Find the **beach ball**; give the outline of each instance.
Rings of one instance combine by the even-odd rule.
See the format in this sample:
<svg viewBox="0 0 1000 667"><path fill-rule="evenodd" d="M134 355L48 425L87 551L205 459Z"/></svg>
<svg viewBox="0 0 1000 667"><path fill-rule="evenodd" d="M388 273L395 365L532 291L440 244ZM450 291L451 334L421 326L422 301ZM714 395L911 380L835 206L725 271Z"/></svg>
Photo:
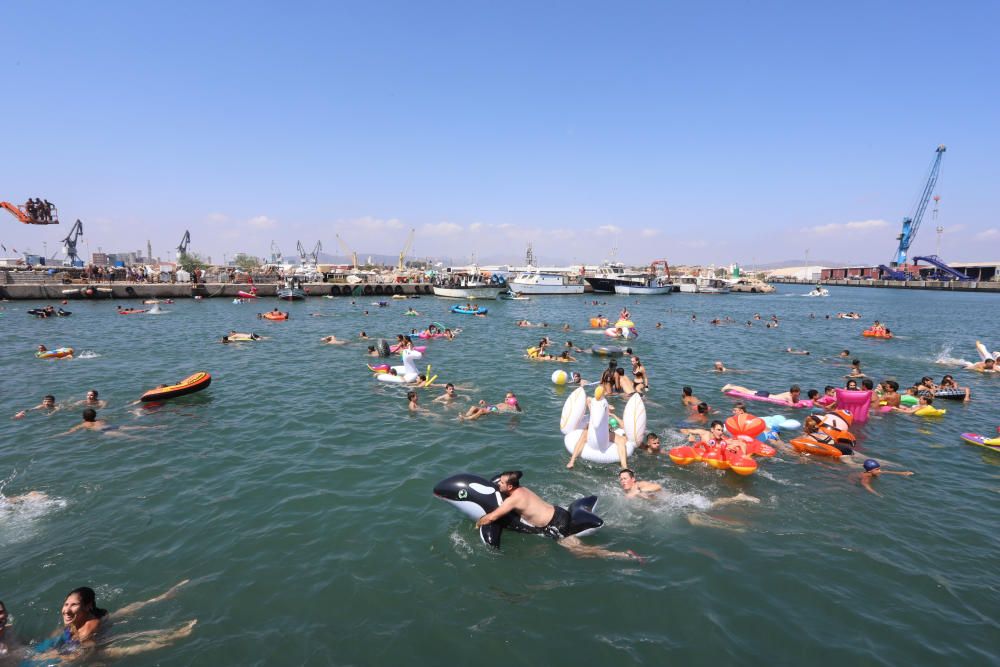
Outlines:
<svg viewBox="0 0 1000 667"><path fill-rule="evenodd" d="M560 369L553 372L551 376L551 380L553 384L560 385L564 385L568 382L569 377L566 371Z"/></svg>

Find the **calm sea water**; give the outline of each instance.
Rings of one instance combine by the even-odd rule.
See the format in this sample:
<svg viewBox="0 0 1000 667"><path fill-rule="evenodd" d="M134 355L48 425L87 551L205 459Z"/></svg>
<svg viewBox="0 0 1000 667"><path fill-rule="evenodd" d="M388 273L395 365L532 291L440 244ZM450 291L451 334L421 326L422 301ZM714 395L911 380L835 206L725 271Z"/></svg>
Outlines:
<svg viewBox="0 0 1000 667"><path fill-rule="evenodd" d="M536 297L530 302L493 302L486 320L449 314L450 302L431 298L394 302L385 308L343 299L292 304L290 322L261 322L254 314L273 303L235 305L224 299L164 305L165 315L116 316L113 302L70 302L70 318L37 320L24 313L39 303L2 303L0 476L7 496L40 489L54 500L0 513L0 591L22 639L39 639L57 627L62 599L75 586L92 585L102 606L113 609L191 578L175 599L149 607L116 632L169 628L196 617L199 623L190 639L119 663L128 665L425 664L437 659L469 664L640 664L981 665L998 663L998 476L1000 456L960 442L960 432L996 430L1000 377L963 371L959 359L974 360L977 338L998 349L998 296L835 288L825 300L802 297L808 286L786 286L774 295L599 297L607 306L581 297ZM679 442L680 386L687 384L726 416L733 402L718 392L726 380L779 392L795 381L807 388L842 383L847 368L824 361L846 347L869 375L909 381L951 372L974 392L970 404L948 403L946 417L875 416L861 431L863 452L917 475L879 479L882 498L864 492L844 466L780 454L749 479L642 455L633 459L640 478L661 482L666 491L652 501L625 501L618 492L614 467L583 463L570 472L557 421L568 392L548 380L557 365L528 362L522 352L543 334L584 347L604 340L582 331L593 314L613 315L627 302L642 336L633 345L652 376L648 423L670 443ZM481 546L470 522L430 494L435 481L463 470L486 476L510 467L525 470L523 483L558 504L595 492L606 526L586 542L648 555L647 564L579 558L542 538L508 534L500 554ZM421 394L430 414L408 415L403 389L372 381L361 341L342 347L322 346L321 335L390 337L433 320L464 329L454 342L432 341L426 359L441 380L464 385L467 398L499 402L507 389L518 392L526 412L460 424L453 409L429 403L439 389ZM8 417L53 392L62 406L81 399L94 387L111 403L100 415L113 424L143 430L59 435L79 421L79 406L15 421ZM147 389L197 370L212 372L211 388L151 412L127 405ZM756 313L781 317L780 328L709 325L709 318L728 315L743 323ZM80 358L63 361L36 360L36 344L75 347ZM899 334L889 342L861 338L863 326L877 317ZM268 340L224 346L217 339L230 329L261 332ZM743 490L762 502L709 509L709 502ZM572 333L514 327L518 318L572 325ZM574 369L595 380L605 363L580 354ZM709 371L716 358L746 373L721 376ZM840 310L860 310L862 322L823 318ZM785 354L789 346L811 350L809 357ZM407 305L423 316L404 317Z"/></svg>

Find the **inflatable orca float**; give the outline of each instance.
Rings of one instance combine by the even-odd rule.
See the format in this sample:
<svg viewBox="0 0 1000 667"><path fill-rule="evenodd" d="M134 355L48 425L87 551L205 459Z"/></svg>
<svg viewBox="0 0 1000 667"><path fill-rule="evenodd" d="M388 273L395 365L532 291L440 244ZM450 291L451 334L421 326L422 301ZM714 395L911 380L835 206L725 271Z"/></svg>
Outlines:
<svg viewBox="0 0 1000 667"><path fill-rule="evenodd" d="M435 496L444 500L474 521L494 510L502 503L503 499L496 487L500 474L490 480L462 472L436 484L433 491ZM564 535L586 536L592 533L604 525L604 520L592 513L598 499L597 496L588 496L577 500L569 506L570 524ZM545 534L545 528L525 523L517 512L511 512L498 520L479 528L480 536L484 544L499 549L502 531L506 529L529 534Z"/></svg>

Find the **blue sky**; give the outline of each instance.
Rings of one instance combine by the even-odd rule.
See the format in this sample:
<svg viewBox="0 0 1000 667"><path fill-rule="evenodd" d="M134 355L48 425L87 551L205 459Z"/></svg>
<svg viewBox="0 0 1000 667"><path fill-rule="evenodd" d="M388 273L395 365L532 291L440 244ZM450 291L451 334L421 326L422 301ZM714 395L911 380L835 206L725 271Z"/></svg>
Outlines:
<svg viewBox="0 0 1000 667"><path fill-rule="evenodd" d="M18 202L37 195L58 204L62 226L26 227L4 213L0 240L8 248L54 251L76 217L85 223L81 251L139 249L151 239L154 253L168 259L186 228L192 232L192 250L218 261L239 251L265 256L273 239L289 255L298 240L336 252L336 232L361 253L398 253L410 228L416 229L413 255L520 261L529 240L542 261L601 261L615 246L622 261L749 263L800 258L882 263L893 256L900 219L911 211L939 142L948 145L939 186L942 255L951 260L1000 260L1000 95L998 91L1000 3L863 2L855 3L729 2L454 2L286 3L7 3L0 13L8 32L0 47L6 98L0 114L7 158L0 170L0 199ZM930 212L912 250L918 254L937 250Z"/></svg>

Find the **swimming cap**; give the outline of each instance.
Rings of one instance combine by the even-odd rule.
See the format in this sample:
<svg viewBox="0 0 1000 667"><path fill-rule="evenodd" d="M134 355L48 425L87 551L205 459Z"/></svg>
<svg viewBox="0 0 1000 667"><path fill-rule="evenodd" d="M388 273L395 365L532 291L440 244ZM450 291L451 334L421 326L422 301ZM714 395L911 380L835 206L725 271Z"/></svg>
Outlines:
<svg viewBox="0 0 1000 667"><path fill-rule="evenodd" d="M595 400L599 400L603 397L604 391L603 387L602 386L598 386L595 390L594 394L594 398Z"/></svg>
<svg viewBox="0 0 1000 667"><path fill-rule="evenodd" d="M879 462L873 459L866 459L863 464L865 471L869 472L875 469L881 468Z"/></svg>

